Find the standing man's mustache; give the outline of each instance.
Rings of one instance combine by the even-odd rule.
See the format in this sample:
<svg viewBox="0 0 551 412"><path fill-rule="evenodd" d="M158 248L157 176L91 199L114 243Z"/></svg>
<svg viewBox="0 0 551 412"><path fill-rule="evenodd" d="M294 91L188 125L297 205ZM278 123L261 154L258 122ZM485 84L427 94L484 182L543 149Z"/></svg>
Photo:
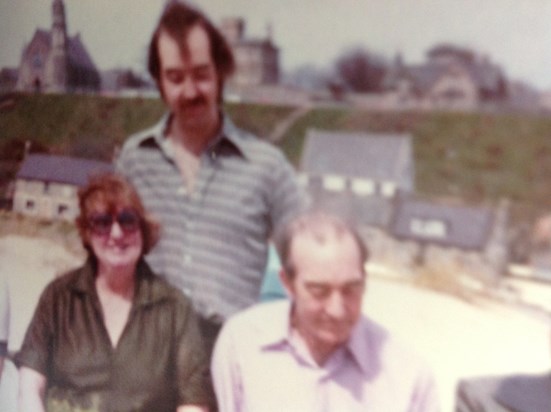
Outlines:
<svg viewBox="0 0 551 412"><path fill-rule="evenodd" d="M192 107L205 104L206 103L205 99L201 96L198 96L191 100L184 100L182 101L180 106L183 108Z"/></svg>

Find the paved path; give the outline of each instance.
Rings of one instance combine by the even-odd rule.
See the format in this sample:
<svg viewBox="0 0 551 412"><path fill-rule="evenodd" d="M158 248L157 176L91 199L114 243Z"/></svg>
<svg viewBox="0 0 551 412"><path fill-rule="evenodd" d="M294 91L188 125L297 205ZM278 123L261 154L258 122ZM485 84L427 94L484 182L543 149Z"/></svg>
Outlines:
<svg viewBox="0 0 551 412"><path fill-rule="evenodd" d="M52 240L39 238L32 238L17 236L0 237L0 276L7 280L10 300L10 318L9 351L16 351L20 347L26 330L34 311L40 295L45 286L58 274L63 273L71 267L75 267L83 260L72 255L61 246ZM0 381L0 412L16 412L17 385L18 376L16 369L12 363L7 360Z"/></svg>
<svg viewBox="0 0 551 412"><path fill-rule="evenodd" d="M470 305L459 300L391 280L371 276L363 309L366 314L382 324L423 356L432 367L438 383L443 412L453 411L455 385L459 378L469 376L505 374L516 372L537 373L549 370L549 324L505 305L497 304ZM51 240L10 236L0 239L0 276L6 276L9 280L12 308L11 318L13 327L10 333L10 350L18 347L43 287L58 273L79 264L83 259L75 257ZM5 370L0 387L0 412L15 411L17 376L15 369L11 365Z"/></svg>
<svg viewBox="0 0 551 412"><path fill-rule="evenodd" d="M272 133L268 136L268 140L273 143L279 142L294 123L301 117L308 113L312 109L312 105L305 105L297 108L288 116L277 124Z"/></svg>

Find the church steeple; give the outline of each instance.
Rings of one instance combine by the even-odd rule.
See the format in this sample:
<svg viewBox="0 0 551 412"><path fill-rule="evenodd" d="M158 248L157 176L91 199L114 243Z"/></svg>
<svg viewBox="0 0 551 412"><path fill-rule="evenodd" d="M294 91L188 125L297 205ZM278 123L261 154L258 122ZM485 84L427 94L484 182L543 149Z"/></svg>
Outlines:
<svg viewBox="0 0 551 412"><path fill-rule="evenodd" d="M52 26L53 30L59 29L62 34L66 35L65 9L64 4L62 0L54 0L52 6L53 18L53 22Z"/></svg>
<svg viewBox="0 0 551 412"><path fill-rule="evenodd" d="M67 71L68 66L67 51L67 34L64 4L62 0L54 0L52 6L53 20L51 34L51 71L52 69L50 80L52 90L60 92L66 92L68 80Z"/></svg>

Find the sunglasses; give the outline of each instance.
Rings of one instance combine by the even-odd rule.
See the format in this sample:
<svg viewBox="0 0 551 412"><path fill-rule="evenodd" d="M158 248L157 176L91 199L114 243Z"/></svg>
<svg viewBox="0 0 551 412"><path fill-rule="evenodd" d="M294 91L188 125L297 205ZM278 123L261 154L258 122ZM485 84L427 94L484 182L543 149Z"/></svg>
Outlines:
<svg viewBox="0 0 551 412"><path fill-rule="evenodd" d="M87 220L88 226L91 232L97 235L105 236L110 234L114 222L117 222L124 234L131 234L136 232L140 227L141 220L138 214L134 210L125 209L116 214L104 213L95 213L90 215Z"/></svg>

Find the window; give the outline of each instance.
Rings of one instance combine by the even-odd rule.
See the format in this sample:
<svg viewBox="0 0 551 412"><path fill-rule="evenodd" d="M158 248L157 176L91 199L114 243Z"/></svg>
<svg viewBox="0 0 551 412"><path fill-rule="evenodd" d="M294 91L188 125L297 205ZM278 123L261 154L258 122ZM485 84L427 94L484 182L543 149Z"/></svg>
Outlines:
<svg viewBox="0 0 551 412"><path fill-rule="evenodd" d="M413 218L410 223L410 230L413 234L424 237L431 238L436 238L441 239L446 237L447 233L447 224L443 221L432 219L427 219Z"/></svg>
<svg viewBox="0 0 551 412"><path fill-rule="evenodd" d="M393 197L396 191L396 186L394 182L383 182L381 187L381 191L382 195L386 197Z"/></svg>
<svg viewBox="0 0 551 412"><path fill-rule="evenodd" d="M329 175L324 177L323 182L323 186L325 190L338 192L344 190L346 186L346 182L344 178L340 176L333 175Z"/></svg>
<svg viewBox="0 0 551 412"><path fill-rule="evenodd" d="M72 197L77 195L77 191L75 186L67 185L62 185L60 191L61 191L61 195L68 198L68 197Z"/></svg>
<svg viewBox="0 0 551 412"><path fill-rule="evenodd" d="M302 173L298 175L297 180L298 184L303 187L306 187L308 184L308 176L309 175Z"/></svg>
<svg viewBox="0 0 551 412"><path fill-rule="evenodd" d="M38 53L37 53L33 55L32 60L32 64L34 68L41 68L43 60L41 55Z"/></svg>
<svg viewBox="0 0 551 412"><path fill-rule="evenodd" d="M59 204L57 208L57 215L62 217L67 215L69 211L69 209L68 205L64 204Z"/></svg>
<svg viewBox="0 0 551 412"><path fill-rule="evenodd" d="M352 190L355 194L360 196L371 195L374 193L375 189L375 185L373 181L366 179L353 179L352 182Z"/></svg>

